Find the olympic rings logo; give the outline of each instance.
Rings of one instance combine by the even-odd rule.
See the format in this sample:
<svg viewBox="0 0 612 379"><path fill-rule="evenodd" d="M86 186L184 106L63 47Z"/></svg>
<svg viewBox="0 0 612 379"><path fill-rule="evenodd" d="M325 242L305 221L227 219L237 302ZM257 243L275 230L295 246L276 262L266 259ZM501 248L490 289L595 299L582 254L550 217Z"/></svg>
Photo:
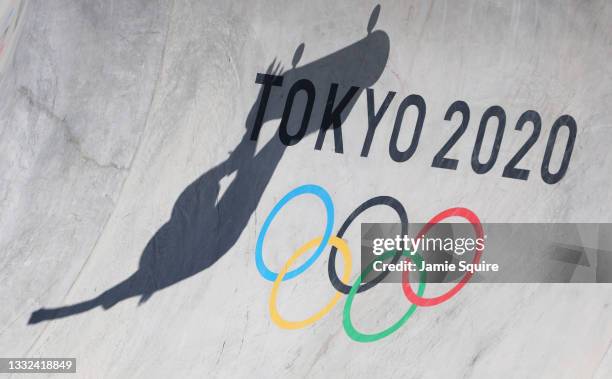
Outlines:
<svg viewBox="0 0 612 379"><path fill-rule="evenodd" d="M331 197L325 189L317 185L309 184L293 189L279 201L268 215L257 238L255 256L257 269L262 276L273 283L269 301L269 310L272 321L278 326L285 329L300 329L314 323L330 312L344 294L348 295L343 309L343 327L349 338L359 342L373 342L386 337L401 328L413 314L418 306L426 307L441 304L456 295L472 277L473 273L467 272L457 284L444 294L429 298L424 297L426 282L426 272L419 272L419 284L416 294L409 283L409 270L402 273L402 287L404 294L411 304L409 308L399 320L388 328L376 333L368 334L358 331L352 323L350 312L355 295L373 287L387 276L388 272L384 271L367 283L362 283L364 278L372 271L375 262L391 258L391 263L397 263L401 257L410 260L415 260L418 265L422 259L418 253L387 251L368 265L351 286L346 284L351 276L352 264L351 250L342 237L354 219L366 210L374 206L381 205L389 206L397 213L401 223L403 235L408 233L408 219L405 209L397 199L389 196L381 196L370 199L353 211L339 229L336 235L332 235L334 220L334 207ZM306 194L314 195L322 201L326 209L327 221L323 235L312 239L296 250L278 273L271 271L263 261L263 244L270 225L281 209L294 198ZM331 248L328 266L328 274L336 293L324 307L308 318L298 321L287 320L280 315L276 306L278 293L281 282L297 277L315 262L329 244ZM478 238L483 238L484 232L479 219L474 212L466 208L457 207L444 210L432 218L417 235L421 239L438 223L450 217L461 217L470 222ZM342 256L344 264L341 280L335 270L335 261L338 249ZM316 247L314 253L299 267L290 270L301 256ZM482 249L477 248L472 263L479 263L482 253Z"/></svg>

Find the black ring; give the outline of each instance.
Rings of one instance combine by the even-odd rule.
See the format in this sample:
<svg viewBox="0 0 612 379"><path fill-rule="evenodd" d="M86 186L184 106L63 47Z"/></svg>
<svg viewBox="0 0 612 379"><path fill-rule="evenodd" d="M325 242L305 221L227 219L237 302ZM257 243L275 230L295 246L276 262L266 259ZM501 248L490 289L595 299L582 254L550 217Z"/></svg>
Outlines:
<svg viewBox="0 0 612 379"><path fill-rule="evenodd" d="M387 205L396 211L400 219L402 227L402 234L405 235L408 233L408 217L404 207L397 199L389 196L380 196L369 199L363 203L349 215L336 234L337 237L342 238L344 234L353 221L362 213L366 210L377 205ZM341 281L336 272L335 263L337 252L337 247L332 247L328 263L328 273L330 281L336 290L345 294L350 293L351 287ZM377 277L370 281L361 284L358 289L357 293L363 292L373 287L384 279L389 273L389 271L382 271ZM397 263L401 257L401 251L393 257L391 263Z"/></svg>

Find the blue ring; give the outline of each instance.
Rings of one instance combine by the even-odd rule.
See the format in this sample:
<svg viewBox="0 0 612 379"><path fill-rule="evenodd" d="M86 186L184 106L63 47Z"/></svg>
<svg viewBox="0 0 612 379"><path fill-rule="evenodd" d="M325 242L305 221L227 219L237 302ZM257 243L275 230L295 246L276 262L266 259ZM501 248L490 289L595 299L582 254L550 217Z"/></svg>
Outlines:
<svg viewBox="0 0 612 379"><path fill-rule="evenodd" d="M297 196L304 194L312 194L320 198L325 206L327 214L327 223L323 239L312 256L299 267L287 273L283 279L285 281L293 278L299 275L313 264L321 254L326 247L332 234L334 219L334 209L332 199L325 189L317 185L307 184L296 188L291 191L280 200L274 207L267 217L260 231L256 245L255 257L257 269L264 278L270 281L276 280L278 274L268 269L263 260L263 253L262 251L264 239L272 221L284 205Z"/></svg>

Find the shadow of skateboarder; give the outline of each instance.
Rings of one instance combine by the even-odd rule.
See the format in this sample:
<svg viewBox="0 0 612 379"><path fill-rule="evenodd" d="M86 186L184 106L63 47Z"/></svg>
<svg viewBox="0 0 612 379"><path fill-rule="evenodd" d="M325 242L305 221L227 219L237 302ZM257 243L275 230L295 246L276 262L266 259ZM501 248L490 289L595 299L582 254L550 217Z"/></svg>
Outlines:
<svg viewBox="0 0 612 379"><path fill-rule="evenodd" d="M265 85L260 92L246 119L246 131L241 141L226 160L203 174L183 191L174 205L170 219L158 230L145 247L140 260L138 270L126 279L92 299L71 305L55 308L42 308L32 313L29 324L65 317L84 312L99 306L107 309L128 298L139 296L141 304L156 292L207 269L232 248L246 227L287 147L278 138L272 138L256 154L256 136L253 132L253 125L282 118L286 100L292 84L299 80L306 78L313 83L318 96L314 97L312 116L303 135L318 131L321 143L327 131L321 127L325 122L324 111L331 101L335 104L346 103L339 117L331 128L338 152L337 125L347 118L362 90L375 84L384 70L389 56L390 43L387 33L379 30L373 31L381 6L376 6L371 14L366 37L340 50L300 67L296 67L305 45L299 46L293 60L293 67L285 72L274 60L267 70L266 75L282 76L283 86L275 86L266 94ZM219 198L221 179L235 172L235 178ZM333 99L329 83L339 83ZM268 96L267 107L260 111L263 96Z"/></svg>

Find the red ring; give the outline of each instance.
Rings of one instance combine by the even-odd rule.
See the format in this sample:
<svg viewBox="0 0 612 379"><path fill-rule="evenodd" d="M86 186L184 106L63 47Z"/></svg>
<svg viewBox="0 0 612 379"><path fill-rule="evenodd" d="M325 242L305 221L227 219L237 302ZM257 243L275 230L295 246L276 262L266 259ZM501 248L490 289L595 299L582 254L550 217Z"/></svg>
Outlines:
<svg viewBox="0 0 612 379"><path fill-rule="evenodd" d="M433 306L444 302L456 295L471 278L474 274L468 271L461 280L451 289L445 293L439 296L431 298L425 298L417 295L412 289L408 280L409 276L409 271L407 270L402 273L402 285L404 294L410 302L418 306ZM484 238L483 228L477 215L467 208L450 208L441 212L432 218L422 229L417 235L419 239L424 237L427 232L439 222L447 218L455 216L463 217L471 223L474 229L477 238ZM478 263L482 254L482 249L477 248L472 263Z"/></svg>

